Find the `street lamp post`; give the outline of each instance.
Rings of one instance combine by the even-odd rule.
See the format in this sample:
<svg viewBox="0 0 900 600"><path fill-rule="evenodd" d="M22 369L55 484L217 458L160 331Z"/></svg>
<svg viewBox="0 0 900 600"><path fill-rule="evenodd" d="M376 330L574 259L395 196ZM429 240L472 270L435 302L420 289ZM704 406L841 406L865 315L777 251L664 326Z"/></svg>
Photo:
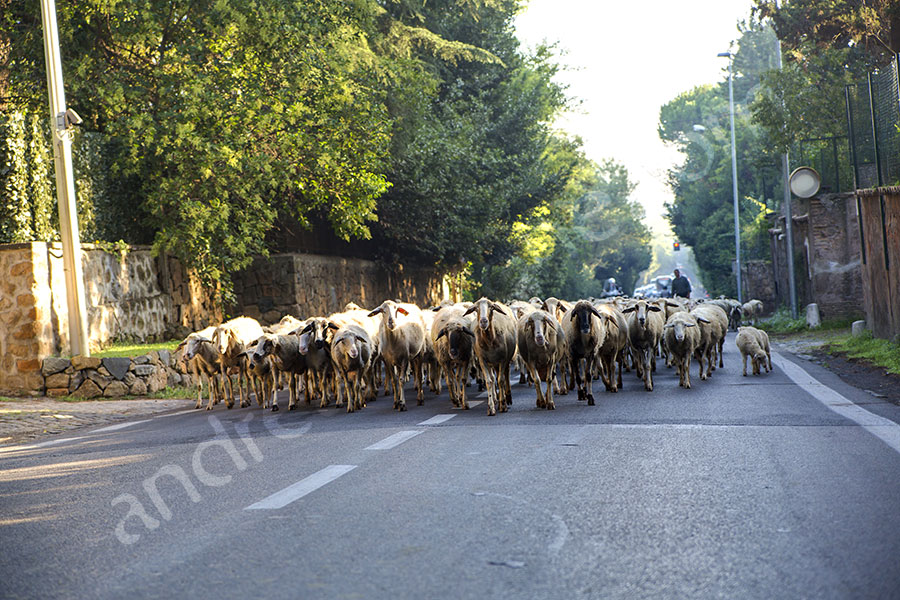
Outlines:
<svg viewBox="0 0 900 600"><path fill-rule="evenodd" d="M731 52L718 53L718 57L725 57L729 59L728 68L729 97L730 115L731 143L732 174L733 178L734 229L736 257L737 291L738 302L742 302L742 279L741 266L740 243L739 207L738 194L737 171L736 153L735 130L734 118L735 118L733 91L733 56Z"/></svg>

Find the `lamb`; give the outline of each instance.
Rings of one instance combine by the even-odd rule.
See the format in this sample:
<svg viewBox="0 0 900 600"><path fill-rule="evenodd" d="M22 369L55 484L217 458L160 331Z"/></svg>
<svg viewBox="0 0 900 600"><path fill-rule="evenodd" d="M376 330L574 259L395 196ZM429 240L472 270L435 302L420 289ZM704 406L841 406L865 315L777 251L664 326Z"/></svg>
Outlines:
<svg viewBox="0 0 900 600"><path fill-rule="evenodd" d="M388 300L367 315L371 317L381 314L382 318L380 332L380 349L393 390L394 408L402 412L407 410L403 386L408 377L408 371L412 367L417 394L417 405L424 405L424 395L422 379L422 367L425 357L425 323L420 309L415 305Z"/></svg>
<svg viewBox="0 0 900 600"><path fill-rule="evenodd" d="M577 386L578 392L578 400L586 400L590 406L595 404L592 393L593 373L593 366L599 350L604 344L607 335L606 320L602 314L588 300L580 300L563 317L562 325L568 347L568 356L571 369L575 380L569 388Z"/></svg>
<svg viewBox="0 0 900 600"><path fill-rule="evenodd" d="M206 410L210 410L220 399L219 384L217 376L219 372L219 354L211 340L216 326L211 326L200 331L191 333L179 346L176 350L184 349L182 359L187 367L196 375L198 386L198 398L194 409L199 409L202 405L202 382L201 375L205 375L208 382L209 401Z"/></svg>
<svg viewBox="0 0 900 600"><path fill-rule="evenodd" d="M679 377L679 386L689 389L691 388L690 375L690 366L691 358L700 343L700 333L697 318L689 313L682 311L671 315L664 326L664 339L666 347Z"/></svg>
<svg viewBox="0 0 900 600"><path fill-rule="evenodd" d="M474 321L471 316L463 316L466 308L451 305L440 309L435 316L431 334L436 357L447 380L451 401L454 405L468 410L465 390L468 373L474 358Z"/></svg>
<svg viewBox="0 0 900 600"><path fill-rule="evenodd" d="M561 325L550 313L542 310L531 310L520 317L517 324L518 351L530 376L534 383L537 393L536 407L551 410L555 409L552 393L552 383L558 362L564 358L566 351L565 334ZM542 392L541 384L544 380L547 385L546 397Z"/></svg>
<svg viewBox="0 0 900 600"><path fill-rule="evenodd" d="M662 308L645 300L639 300L621 312L628 315L627 320L629 336L636 373L643 380L646 391L653 391L652 373L655 369L656 358L655 354L662 337L664 322L662 314Z"/></svg>
<svg viewBox="0 0 900 600"><path fill-rule="evenodd" d="M374 343L365 329L357 324L348 324L338 328L335 323L330 323L329 328L335 329L331 344L331 355L338 379L343 383L348 395L347 408L347 413L360 410L366 406L362 391L363 384L372 365ZM340 396L340 386L338 386L338 406L342 404Z"/></svg>
<svg viewBox="0 0 900 600"><path fill-rule="evenodd" d="M751 357L752 371L755 376L761 373L760 365L762 365L767 373L771 370L771 358L770 354L769 341L767 333L756 328L748 326L746 327L740 327L735 342L742 355L743 368L742 375L747 376L747 357Z"/></svg>
<svg viewBox="0 0 900 600"><path fill-rule="evenodd" d="M249 398L245 399L243 379L246 368L246 355L242 353L250 344L264 334L261 326L256 320L249 317L237 317L218 326L213 333L212 341L220 356L219 361L220 370L229 390L225 400L227 408L231 409L234 404L233 384L228 374L229 369L238 368L238 385L241 396L241 407L249 406Z"/></svg>
<svg viewBox="0 0 900 600"><path fill-rule="evenodd" d="M499 408L499 412L507 412L507 404L512 400L509 379L510 364L516 354L516 321L509 308L500 303L482 297L463 313L465 315L477 313L477 327L475 331L475 351L488 392L488 416L494 416Z"/></svg>

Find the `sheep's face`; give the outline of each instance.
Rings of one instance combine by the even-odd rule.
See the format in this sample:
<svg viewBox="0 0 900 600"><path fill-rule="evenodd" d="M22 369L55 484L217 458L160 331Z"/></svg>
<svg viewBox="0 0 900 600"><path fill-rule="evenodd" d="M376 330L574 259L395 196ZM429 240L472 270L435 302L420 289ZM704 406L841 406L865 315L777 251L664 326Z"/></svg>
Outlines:
<svg viewBox="0 0 900 600"><path fill-rule="evenodd" d="M546 315L539 313L533 313L526 324L533 332L534 342L537 346L542 348L555 338L556 333L555 328Z"/></svg>
<svg viewBox="0 0 900 600"><path fill-rule="evenodd" d="M621 312L626 313L635 312L635 318L641 327L645 326L649 312L659 312L663 309L656 305L642 300L637 302L631 307L625 309Z"/></svg>
<svg viewBox="0 0 900 600"><path fill-rule="evenodd" d="M317 350L322 350L326 348L327 342L327 338L331 335L332 331L328 326L328 321L323 318L315 318L310 320L303 329L299 331L299 349L300 353L306 355L309 351L310 347L314 347Z"/></svg>
<svg viewBox="0 0 900 600"><path fill-rule="evenodd" d="M448 354L452 360L460 360L464 353L471 354L471 340L475 335L467 328L457 324L453 324L440 331L436 339L438 340L446 336L448 341Z"/></svg>
<svg viewBox="0 0 900 600"><path fill-rule="evenodd" d="M473 304L462 316L477 312L478 316L478 325L481 330L486 331L491 327L494 312L499 312L506 314L503 308L499 305L483 297Z"/></svg>
<svg viewBox="0 0 900 600"><path fill-rule="evenodd" d="M595 307L586 301L581 301L572 309L570 317L571 320L577 320L577 326L579 331L585 335L590 333L592 325L592 319L595 315L598 319L602 319L602 317Z"/></svg>
<svg viewBox="0 0 900 600"><path fill-rule="evenodd" d="M676 340L680 342L684 341L686 334L686 328L691 327L695 327L695 324L686 322L681 320L677 320L673 322L666 325L665 327L673 330L673 334Z"/></svg>
<svg viewBox="0 0 900 600"><path fill-rule="evenodd" d="M381 304L381 306L369 313L368 317L373 317L379 313L383 314L384 322L387 329L392 330L396 328L399 315L409 315L408 311L402 307L397 306L395 302L388 300Z"/></svg>

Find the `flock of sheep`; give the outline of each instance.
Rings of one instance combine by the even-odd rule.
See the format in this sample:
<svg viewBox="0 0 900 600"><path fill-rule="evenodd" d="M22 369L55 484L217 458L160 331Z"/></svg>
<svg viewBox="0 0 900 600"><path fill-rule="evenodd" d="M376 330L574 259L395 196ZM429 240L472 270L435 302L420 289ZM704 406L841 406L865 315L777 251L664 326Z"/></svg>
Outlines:
<svg viewBox="0 0 900 600"><path fill-rule="evenodd" d="M622 388L622 372L634 370L648 392L652 390L658 355L677 370L680 387L691 388L690 363L696 358L700 380L706 380L717 367L723 367L722 350L728 328L738 330L736 341L745 365L749 356L754 374L772 369L768 336L754 327L739 327L743 317L757 318L763 306L757 299L743 305L731 299L701 301L682 299L637 300L622 298L568 302L554 298L502 303L483 298L475 302L448 303L424 311L413 304L388 300L372 310L349 303L341 313L301 320L286 315L277 325L264 327L250 317L240 317L189 335L179 346L184 364L198 380L197 409L203 405L201 375L208 381L208 411L221 400L231 409L235 404L234 374L242 407L249 406L252 391L259 406L278 410L276 392L285 382L289 390L289 409L295 409L302 392L308 405L316 398L323 408L333 399L349 412L364 408L381 387L393 396L394 410L406 411L404 384L413 378L418 405L424 404L425 384L438 395L445 379L453 405L468 410L466 389L472 376L488 391L487 415L505 412L512 403L509 372L514 363L520 373L520 383L534 383L538 408L555 409L554 396L576 388L578 399L594 405L593 381L599 378L609 393Z"/></svg>

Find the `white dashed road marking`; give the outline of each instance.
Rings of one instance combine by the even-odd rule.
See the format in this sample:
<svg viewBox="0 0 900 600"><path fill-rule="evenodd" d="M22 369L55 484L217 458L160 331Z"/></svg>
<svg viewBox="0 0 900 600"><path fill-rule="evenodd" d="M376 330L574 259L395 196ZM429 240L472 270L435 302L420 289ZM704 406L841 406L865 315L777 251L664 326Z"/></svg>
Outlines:
<svg viewBox="0 0 900 600"><path fill-rule="evenodd" d="M367 447L366 450L389 450L424 432L420 430L409 430L407 431L402 431L392 435L378 442Z"/></svg>
<svg viewBox="0 0 900 600"><path fill-rule="evenodd" d="M264 499L245 508L245 510L272 510L282 508L333 481L356 468L356 465L331 465L280 491L275 493Z"/></svg>
<svg viewBox="0 0 900 600"><path fill-rule="evenodd" d="M437 425L445 422L451 419L457 415L453 414L441 414L435 416L420 423L418 425L422 426Z"/></svg>
<svg viewBox="0 0 900 600"><path fill-rule="evenodd" d="M149 419L137 421L128 422L110 426L95 430L90 433L97 433L114 431L119 430L130 427L140 424L145 423L151 421Z"/></svg>

